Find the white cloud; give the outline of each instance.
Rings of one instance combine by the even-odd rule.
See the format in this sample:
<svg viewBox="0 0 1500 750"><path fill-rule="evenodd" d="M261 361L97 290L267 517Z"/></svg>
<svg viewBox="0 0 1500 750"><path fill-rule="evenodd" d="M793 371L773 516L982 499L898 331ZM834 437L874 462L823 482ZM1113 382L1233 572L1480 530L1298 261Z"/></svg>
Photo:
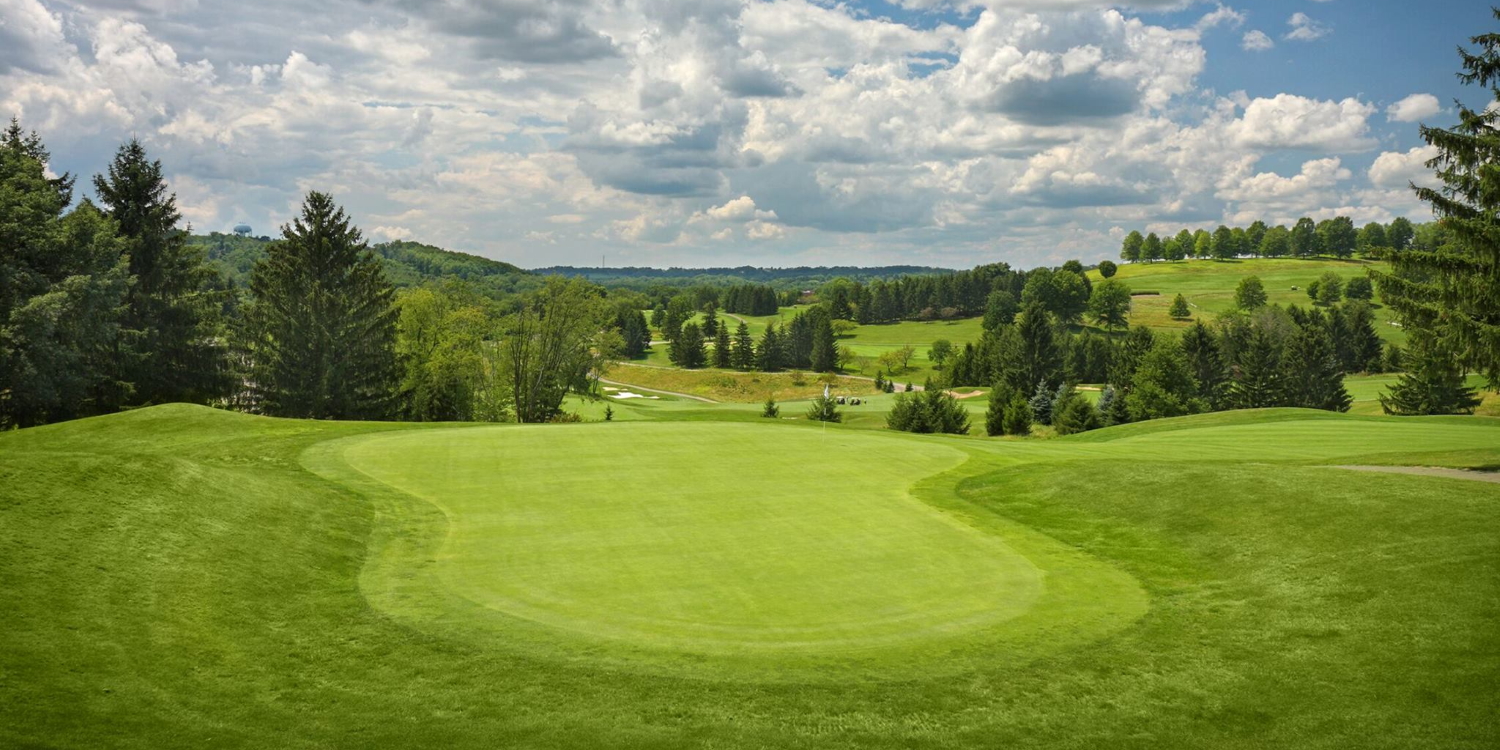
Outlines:
<svg viewBox="0 0 1500 750"><path fill-rule="evenodd" d="M1404 152L1384 152L1375 159L1368 171L1368 177L1373 185L1383 188L1404 188L1410 183L1432 186L1436 181L1433 170L1425 164L1439 154L1435 146L1419 146Z"/></svg>
<svg viewBox="0 0 1500 750"><path fill-rule="evenodd" d="M1245 33L1242 39L1241 44L1242 49L1249 51L1263 51L1271 49L1275 46L1274 41L1266 34L1259 30L1252 30Z"/></svg>
<svg viewBox="0 0 1500 750"><path fill-rule="evenodd" d="M1289 19L1287 23L1293 28L1284 35L1285 39L1296 41L1314 41L1331 33L1331 29L1327 26L1314 20L1304 13L1296 12Z"/></svg>
<svg viewBox="0 0 1500 750"><path fill-rule="evenodd" d="M1368 119L1376 111L1374 106L1350 97L1338 102L1312 99L1288 94L1279 94L1272 98L1258 98L1249 102L1241 119L1229 126L1229 132L1236 143L1249 148L1262 149L1297 148L1326 150L1338 153L1367 150L1374 147L1375 141L1369 136Z"/></svg>
<svg viewBox="0 0 1500 750"><path fill-rule="evenodd" d="M369 230L369 235L371 239L378 241L404 240L412 238L413 233L410 229L400 226L387 226L381 225Z"/></svg>
<svg viewBox="0 0 1500 750"><path fill-rule="evenodd" d="M1388 119L1398 122L1416 122L1439 113L1441 109L1439 99L1431 94L1421 93L1411 95L1389 106L1386 110Z"/></svg>

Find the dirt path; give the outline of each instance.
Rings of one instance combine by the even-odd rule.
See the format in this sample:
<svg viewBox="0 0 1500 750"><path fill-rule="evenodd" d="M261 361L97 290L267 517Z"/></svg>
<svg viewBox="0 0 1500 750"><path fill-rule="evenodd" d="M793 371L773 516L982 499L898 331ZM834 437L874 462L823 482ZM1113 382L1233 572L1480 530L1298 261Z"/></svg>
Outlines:
<svg viewBox="0 0 1500 750"><path fill-rule="evenodd" d="M651 388L605 378L600 378L598 382L602 383L627 388L633 390L643 391L666 395L698 401L706 403L720 403L705 397L684 393ZM619 401L622 399L615 399Z"/></svg>
<svg viewBox="0 0 1500 750"><path fill-rule="evenodd" d="M1436 467L1397 466L1340 465L1332 468L1382 473L1390 473L1451 478L1494 483L1500 483L1500 472L1492 472Z"/></svg>

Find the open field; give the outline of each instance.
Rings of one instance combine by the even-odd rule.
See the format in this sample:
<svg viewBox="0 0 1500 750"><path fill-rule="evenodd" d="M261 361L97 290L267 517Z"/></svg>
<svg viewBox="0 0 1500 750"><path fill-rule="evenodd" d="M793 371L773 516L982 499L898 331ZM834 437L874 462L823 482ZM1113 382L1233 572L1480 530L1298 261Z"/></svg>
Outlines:
<svg viewBox="0 0 1500 750"><path fill-rule="evenodd" d="M709 369L694 370L627 364L621 364L609 371L608 379L652 389L694 395L715 401L762 404L769 395L778 401L812 399L822 394L825 382L829 383L834 395L864 395L876 393L872 382L853 378L809 373L782 372L778 373L744 372Z"/></svg>
<svg viewBox="0 0 1500 750"><path fill-rule="evenodd" d="M1179 321L1171 319L1169 310L1176 294L1184 294L1196 317L1203 315L1208 320L1233 308L1235 290L1241 278L1258 275L1266 290L1269 303L1307 307L1312 304L1305 291L1309 283L1331 270L1346 279L1365 275L1368 269L1387 267L1382 263L1356 259L1342 260L1327 258L1297 259L1279 258L1274 259L1244 259L1231 261L1197 260L1169 263L1165 262L1122 264L1115 278L1124 282L1135 292L1159 292L1157 296L1137 296L1132 299L1131 325L1148 325L1156 330L1178 330L1192 324L1193 320ZM1400 328L1390 324L1392 319L1388 309L1376 307L1377 330L1384 339L1401 344L1406 338ZM1096 269L1088 274L1094 283L1102 280Z"/></svg>
<svg viewBox="0 0 1500 750"><path fill-rule="evenodd" d="M173 405L0 435L0 745L72 747L933 747L1493 748L1500 701L1500 517L1493 483L1337 469L1336 465L1500 467L1500 421L1469 418L1388 419L1291 410L1226 413L1141 423L1051 441L925 437L754 417L756 406L667 400L615 404L639 420L612 424L469 427L275 420Z"/></svg>

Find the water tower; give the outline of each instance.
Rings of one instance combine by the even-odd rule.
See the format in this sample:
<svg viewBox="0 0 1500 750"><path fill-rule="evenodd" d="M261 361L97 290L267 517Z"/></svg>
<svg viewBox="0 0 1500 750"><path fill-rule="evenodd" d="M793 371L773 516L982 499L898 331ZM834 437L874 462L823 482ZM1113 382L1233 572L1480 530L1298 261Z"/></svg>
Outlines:
<svg viewBox="0 0 1500 750"><path fill-rule="evenodd" d="M233 228L233 232L240 237L248 236L252 231L252 227L247 224L242 223L237 225Z"/></svg>

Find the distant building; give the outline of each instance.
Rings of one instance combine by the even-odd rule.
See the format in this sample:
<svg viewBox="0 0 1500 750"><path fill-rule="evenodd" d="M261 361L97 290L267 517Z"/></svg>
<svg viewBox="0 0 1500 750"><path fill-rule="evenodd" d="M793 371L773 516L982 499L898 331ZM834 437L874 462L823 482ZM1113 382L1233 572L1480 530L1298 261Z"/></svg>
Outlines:
<svg viewBox="0 0 1500 750"><path fill-rule="evenodd" d="M247 224L238 224L233 229L234 233L242 237L249 236L253 229Z"/></svg>

